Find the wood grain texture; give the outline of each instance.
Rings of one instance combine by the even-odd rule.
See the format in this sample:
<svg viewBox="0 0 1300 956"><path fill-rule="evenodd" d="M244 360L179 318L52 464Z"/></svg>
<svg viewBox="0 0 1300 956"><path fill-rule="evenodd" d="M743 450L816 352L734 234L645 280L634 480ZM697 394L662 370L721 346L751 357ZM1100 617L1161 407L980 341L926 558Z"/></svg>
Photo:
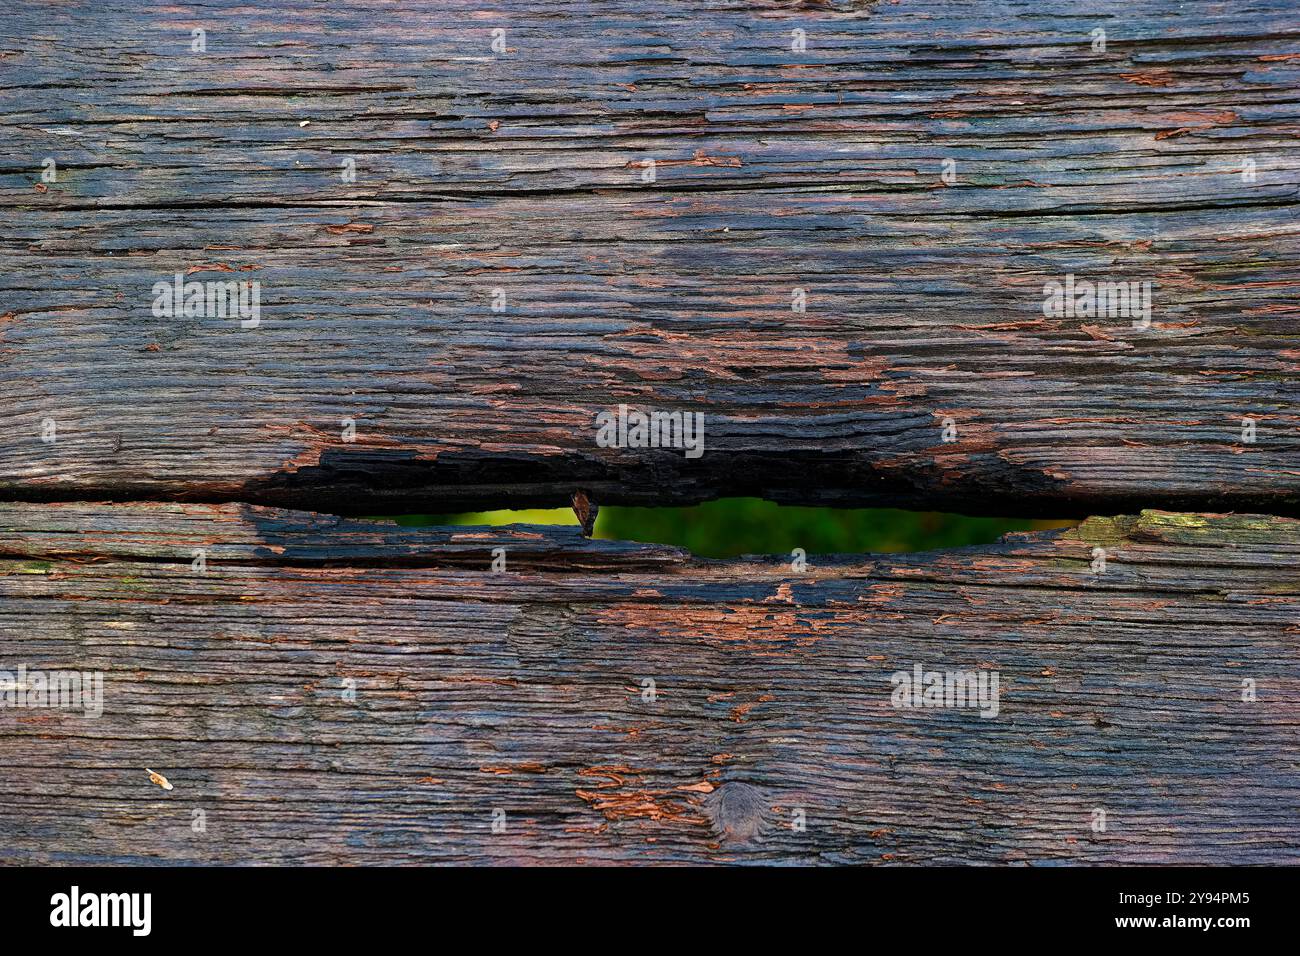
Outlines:
<svg viewBox="0 0 1300 956"><path fill-rule="evenodd" d="M1292 2L775 3L690 0L652 7L629 0L400 3L155 4L99 0L7 8L0 31L0 494L8 498L241 500L353 513L566 504L578 484L602 502L661 504L745 493L777 500L1069 515L1163 507L1295 513L1300 502L1300 334L1297 330L1300 34ZM618 404L706 414L706 454L597 447L594 416ZM1152 326L1137 330L1128 319L1044 317L1042 286L1068 274L1154 283ZM262 324L250 330L226 318L154 318L151 287L179 271L198 281L260 281ZM39 181L44 158L57 160L58 182ZM189 52L194 27L206 29L206 53ZM1241 442L1244 417L1257 421L1257 443ZM791 312L793 289L807 290L807 312ZM342 419L356 420L356 442L341 440ZM806 30L807 51L792 52L792 30ZM1107 31L1106 52L1092 51L1093 29ZM956 443L942 442L944 418L958 426Z"/></svg>
<svg viewBox="0 0 1300 956"><path fill-rule="evenodd" d="M716 862L847 863L1294 863L1300 860L1300 656L1300 521L1276 517L1148 512L951 552L812 559L803 574L772 560L702 561L665 547L591 542L564 528L408 529L244 505L0 505L0 666L104 671L104 715L93 720L65 711L0 709L0 861L148 863ZM936 670L977 668L1000 674L1000 713L989 720L970 710L895 709L890 675L919 663ZM488 572L494 546L507 548L506 572ZM191 571L192 548L208 550L207 573ZM163 793L142 768L160 771L176 788ZM1256 681L1258 700L1242 701L1243 678ZM1096 546L1109 556L1103 573L1090 569ZM1091 829L1096 808L1107 811L1106 832ZM806 832L789 827L795 809L806 812ZM205 811L206 832L193 833L194 810ZM505 832L491 831L495 810L505 811ZM656 700L643 699L643 680L656 681Z"/></svg>

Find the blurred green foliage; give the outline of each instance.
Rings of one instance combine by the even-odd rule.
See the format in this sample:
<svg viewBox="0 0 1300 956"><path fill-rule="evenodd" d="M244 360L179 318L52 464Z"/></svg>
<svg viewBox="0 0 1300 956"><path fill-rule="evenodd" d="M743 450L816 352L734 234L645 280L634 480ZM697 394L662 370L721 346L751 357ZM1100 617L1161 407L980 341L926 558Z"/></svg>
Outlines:
<svg viewBox="0 0 1300 956"><path fill-rule="evenodd" d="M679 545L702 557L725 558L745 554L787 554L798 546L808 553L908 552L992 542L1005 532L1064 527L1076 522L975 517L933 512L914 512L890 509L847 509L783 506L757 498L721 499L696 506L671 508L601 507L594 537ZM395 518L406 525L467 524L578 524L571 509L502 511L452 515L408 515Z"/></svg>

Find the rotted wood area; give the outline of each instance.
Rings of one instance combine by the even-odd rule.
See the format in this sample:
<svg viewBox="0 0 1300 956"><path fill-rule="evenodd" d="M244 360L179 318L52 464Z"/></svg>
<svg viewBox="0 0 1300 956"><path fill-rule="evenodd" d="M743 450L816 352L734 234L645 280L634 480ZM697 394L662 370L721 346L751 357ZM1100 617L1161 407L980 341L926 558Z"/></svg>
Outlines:
<svg viewBox="0 0 1300 956"><path fill-rule="evenodd" d="M418 529L249 506L172 504L0 505L0 628L5 666L103 672L102 716L47 709L0 709L0 856L7 862L421 863L454 862L1286 863L1300 860L1300 655L1300 522L1280 517L1147 512L950 552L810 559L802 573L776 560L701 561L668 547L586 541L571 529L531 527ZM997 674L998 712L895 706L893 675L916 668ZM160 790L143 768L162 774L175 789Z"/></svg>
<svg viewBox="0 0 1300 956"><path fill-rule="evenodd" d="M8 9L0 42L0 210L0 495L8 499L241 501L364 514L566 504L576 483L608 503L671 504L750 494L781 501L1076 515L1160 507L1295 514L1300 507L1300 336L1296 331L1299 35L1291 0L1262 0L1247 12L1214 2L729 2L500 2L307 3L174 5L101 0ZM617 406L705 415L705 455L598 446L594 417ZM158 317L152 287L179 274L188 282L258 281L261 317L253 329L228 316ZM1150 316L1045 315L1043 287L1066 278L1152 283Z"/></svg>

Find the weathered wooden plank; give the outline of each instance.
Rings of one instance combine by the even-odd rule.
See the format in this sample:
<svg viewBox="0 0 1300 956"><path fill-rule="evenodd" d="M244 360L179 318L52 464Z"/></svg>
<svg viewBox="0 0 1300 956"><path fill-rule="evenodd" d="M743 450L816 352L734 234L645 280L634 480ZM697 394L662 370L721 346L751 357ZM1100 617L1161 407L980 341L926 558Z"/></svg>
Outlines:
<svg viewBox="0 0 1300 956"><path fill-rule="evenodd" d="M773 560L705 561L655 546L592 542L565 528L405 529L239 505L5 505L0 505L0 670L73 668L104 673L103 715L93 720L63 710L0 710L0 860L7 862L407 863L412 862L1064 862L1293 863L1299 861L1300 521L1275 517L1149 512L952 552L812 559L803 574ZM891 675L921 665L930 670L976 669L999 676L999 713L893 707ZM506 547L506 571L489 571L494 546ZM176 789L160 791L142 768L160 771ZM192 548L206 548L207 572L193 571ZM1105 832L1093 831L1095 810L1106 811ZM1256 701L1243 700L1244 680L1255 681ZM806 831L789 825L804 810Z"/></svg>
<svg viewBox="0 0 1300 956"><path fill-rule="evenodd" d="M1213 2L784 4L691 0L651 9L642 3L474 2L162 6L101 0L7 10L0 43L0 209L0 495L28 500L162 498L256 501L362 513L565 503L577 482L606 502L669 503L748 493L779 500L1073 514L1163 506L1295 513L1300 497L1297 168L1299 34L1290 0L1235 6ZM594 416L617 405L705 414L705 454L597 446ZM258 280L260 325L213 317L156 318L152 286L182 271L195 281ZM1043 284L1066 276L1154 283L1151 319L1043 315ZM57 182L39 182L44 158L57 161ZM191 29L202 27L207 51L191 53ZM504 29L506 53L492 52L493 29ZM794 289L806 290L806 312L792 312Z"/></svg>

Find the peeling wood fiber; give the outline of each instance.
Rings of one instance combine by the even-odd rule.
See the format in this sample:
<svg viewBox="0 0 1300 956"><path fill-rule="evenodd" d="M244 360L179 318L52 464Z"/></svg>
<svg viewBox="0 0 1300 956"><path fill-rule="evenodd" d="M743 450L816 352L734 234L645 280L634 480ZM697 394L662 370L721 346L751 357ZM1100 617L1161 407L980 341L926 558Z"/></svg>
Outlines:
<svg viewBox="0 0 1300 956"><path fill-rule="evenodd" d="M352 513L565 504L578 484L606 503L669 504L742 494L801 503L876 504L1064 515L1163 507L1296 513L1300 504L1300 335L1297 331L1300 35L1293 2L937 3L796 4L686 0L652 8L637 2L315 3L169 5L99 0L6 8L0 46L0 497L33 501L91 499L240 500ZM706 454L597 447L594 416L616 406L705 413ZM151 287L179 272L194 281L258 280L262 322L247 330L228 317L155 318ZM1043 316L1043 284L1068 276L1153 283L1150 328L1126 319ZM205 29L206 53L191 53L192 29ZM57 182L40 181L43 159L57 161ZM1257 423L1256 443L1242 442L1243 418ZM806 290L806 312L791 311L794 289Z"/></svg>
<svg viewBox="0 0 1300 956"><path fill-rule="evenodd" d="M945 553L814 558L804 574L763 558L714 563L658 546L590 541L564 528L412 529L245 505L0 504L0 630L5 666L104 672L104 715L92 720L68 711L0 709L0 860L12 863L850 863L1294 863L1300 860L1300 780L1296 763L1300 706L1300 522L1280 517L1147 512ZM972 710L895 709L891 673L976 668L1000 674L1000 713L988 720ZM506 548L507 571L490 573L493 547ZM193 548L207 549L207 573L192 570ZM148 780L147 766L174 784L166 793ZM1257 700L1243 700L1244 678L1256 681ZM1108 553L1104 572L1092 570L1097 547ZM206 831L193 831L194 810L205 811Z"/></svg>

